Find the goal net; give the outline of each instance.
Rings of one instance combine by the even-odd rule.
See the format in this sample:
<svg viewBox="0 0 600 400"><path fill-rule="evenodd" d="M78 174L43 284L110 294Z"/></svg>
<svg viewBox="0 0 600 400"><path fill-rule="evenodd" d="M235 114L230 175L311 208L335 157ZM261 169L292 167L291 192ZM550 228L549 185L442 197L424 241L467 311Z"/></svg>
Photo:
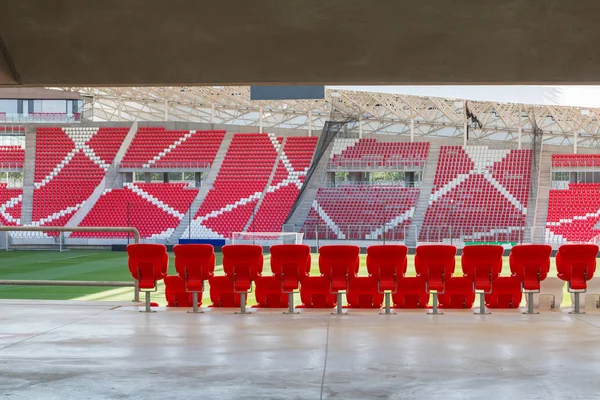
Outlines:
<svg viewBox="0 0 600 400"><path fill-rule="evenodd" d="M233 244L257 244L261 245L284 244L301 244L303 239L304 233L288 232L233 232L231 240Z"/></svg>
<svg viewBox="0 0 600 400"><path fill-rule="evenodd" d="M19 232L5 231L0 233L0 250L8 251L19 250L30 250L34 251L38 250L43 251L67 251L64 232L57 232L53 235L48 235L41 232Z"/></svg>

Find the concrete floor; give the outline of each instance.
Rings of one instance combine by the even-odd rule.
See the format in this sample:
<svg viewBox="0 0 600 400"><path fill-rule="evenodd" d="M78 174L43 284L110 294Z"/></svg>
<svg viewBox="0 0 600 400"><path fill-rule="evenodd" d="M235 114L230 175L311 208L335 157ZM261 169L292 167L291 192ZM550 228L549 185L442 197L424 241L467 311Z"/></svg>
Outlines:
<svg viewBox="0 0 600 400"><path fill-rule="evenodd" d="M568 315L565 311L544 311L539 315L522 315L517 311L497 311L487 316L476 316L467 311L448 311L442 316L427 316L421 311L403 311L391 316L381 316L375 312L355 312L347 316L331 316L324 310L312 310L291 316L275 311L260 310L253 315L234 315L232 310L215 310L199 315L188 314L182 309L160 309L154 314L138 313L137 308L121 303L0 301L0 398L5 399L175 398L232 399L443 399L600 399L600 312L593 311L581 316Z"/></svg>

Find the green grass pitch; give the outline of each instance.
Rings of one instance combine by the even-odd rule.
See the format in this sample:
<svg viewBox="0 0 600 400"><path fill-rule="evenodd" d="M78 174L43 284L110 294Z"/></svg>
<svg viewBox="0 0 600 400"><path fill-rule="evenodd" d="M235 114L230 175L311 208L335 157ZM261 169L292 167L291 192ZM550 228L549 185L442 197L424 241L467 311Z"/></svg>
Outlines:
<svg viewBox="0 0 600 400"><path fill-rule="evenodd" d="M0 280L22 279L35 280L82 280L105 281L130 281L131 277L127 267L127 254L123 252L114 252L106 250L71 250L66 252L48 251L13 251L0 253ZM82 300L128 301L133 299L133 288L74 287L46 286L0 286L0 299ZM152 294L152 300L165 306L164 287L161 283L158 291ZM222 254L217 252L215 275L222 275ZM311 275L318 275L318 255L313 253ZM361 254L361 265L359 275L366 276L366 256ZM409 255L407 276L414 276L413 256ZM175 274L174 255L170 252L169 275ZM503 275L509 275L508 257L503 257ZM208 284L203 299L203 306L210 305ZM552 258L550 276L556 276L554 258ZM269 271L269 256L265 254L265 266L263 272ZM250 295L248 299L249 306L254 304L254 296ZM567 294L563 300L563 304L571 302ZM460 271L460 257L457 257L457 271ZM300 305L300 297L296 295L295 303Z"/></svg>

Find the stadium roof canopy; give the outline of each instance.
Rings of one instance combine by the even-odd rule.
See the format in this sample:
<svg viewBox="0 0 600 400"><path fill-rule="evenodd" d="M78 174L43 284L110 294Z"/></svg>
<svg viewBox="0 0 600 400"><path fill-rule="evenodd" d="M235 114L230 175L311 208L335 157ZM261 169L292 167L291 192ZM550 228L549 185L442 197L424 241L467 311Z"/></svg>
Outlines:
<svg viewBox="0 0 600 400"><path fill-rule="evenodd" d="M470 83L517 84L600 83L600 49L598 45L600 4L597 0L544 0L534 1L512 0L426 0L331 0L232 0L210 1L184 0L114 0L92 1L70 0L0 0L0 85L59 86L120 86L287 84L463 84Z"/></svg>
<svg viewBox="0 0 600 400"><path fill-rule="evenodd" d="M467 129L470 139L492 140L518 143L532 143L534 132L543 134L544 142L548 144L588 147L598 147L600 143L600 108L587 108L542 104L522 104L491 101L475 101L443 97L419 96L354 90L328 89L324 100L251 101L249 86L212 86L208 87L118 87L54 88L59 90L76 92L85 98L84 117L93 121L173 121L258 126L264 128L283 128L321 130L326 120L351 119L349 129L357 132L412 136L421 140L433 137L462 137Z"/></svg>

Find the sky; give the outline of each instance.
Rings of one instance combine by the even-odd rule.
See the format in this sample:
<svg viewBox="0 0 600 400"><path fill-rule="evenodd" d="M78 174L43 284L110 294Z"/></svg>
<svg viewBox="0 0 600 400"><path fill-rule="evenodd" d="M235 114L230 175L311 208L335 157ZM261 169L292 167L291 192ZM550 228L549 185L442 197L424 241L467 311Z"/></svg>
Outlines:
<svg viewBox="0 0 600 400"><path fill-rule="evenodd" d="M413 95L462 99L468 100L491 101L528 104L574 106L579 107L600 108L600 86L496 86L490 86L486 85L474 86L463 86L328 86L329 89L339 89Z"/></svg>

